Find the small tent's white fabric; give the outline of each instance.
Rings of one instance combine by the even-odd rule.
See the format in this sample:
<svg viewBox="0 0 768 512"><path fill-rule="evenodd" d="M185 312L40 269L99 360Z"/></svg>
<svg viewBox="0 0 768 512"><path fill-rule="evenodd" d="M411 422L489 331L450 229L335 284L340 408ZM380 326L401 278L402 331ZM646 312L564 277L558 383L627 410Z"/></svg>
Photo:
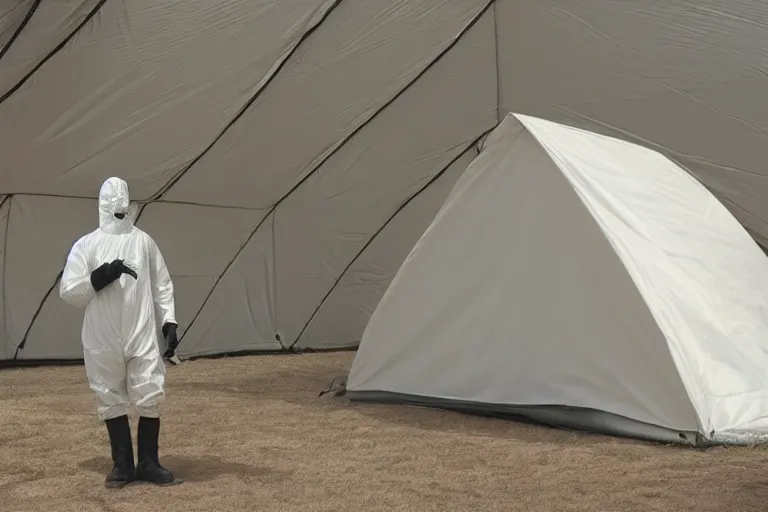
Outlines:
<svg viewBox="0 0 768 512"><path fill-rule="evenodd" d="M391 400L469 409L519 412L551 423L662 440L697 442L754 440L768 429L768 258L722 204L686 172L661 154L626 142L528 116L510 115L490 136L396 276L369 322L346 386L352 399Z"/></svg>

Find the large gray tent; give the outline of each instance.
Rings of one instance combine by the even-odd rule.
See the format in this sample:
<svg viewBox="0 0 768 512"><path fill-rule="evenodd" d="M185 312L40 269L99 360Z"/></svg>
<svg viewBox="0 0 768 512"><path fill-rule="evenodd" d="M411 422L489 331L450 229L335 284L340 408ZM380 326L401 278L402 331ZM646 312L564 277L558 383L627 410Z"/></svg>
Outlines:
<svg viewBox="0 0 768 512"><path fill-rule="evenodd" d="M56 292L58 276L72 242L97 224L96 198L101 181L110 176L125 178L141 208L138 224L159 242L176 284L183 354L196 355L241 351L356 346L370 315L396 271L476 152L476 142L511 110L622 137L665 153L707 185L761 244L768 240L768 183L764 166L768 121L761 94L768 80L768 7L755 1L505 0L130 0L0 0L0 222L3 232L1 359L79 359L82 312L64 305Z"/></svg>

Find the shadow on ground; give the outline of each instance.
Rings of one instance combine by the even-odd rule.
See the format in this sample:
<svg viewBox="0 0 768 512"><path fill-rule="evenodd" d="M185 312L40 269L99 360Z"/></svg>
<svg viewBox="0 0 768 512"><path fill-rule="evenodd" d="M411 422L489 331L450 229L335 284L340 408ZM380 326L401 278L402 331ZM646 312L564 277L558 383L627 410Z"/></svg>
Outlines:
<svg viewBox="0 0 768 512"><path fill-rule="evenodd" d="M270 468L228 461L213 456L193 458L184 456L170 455L162 457L161 463L177 477L189 482L203 482L212 481L222 476L229 475L254 478L263 481L273 481L282 480L289 477L287 473ZM87 459L78 463L79 468L105 475L112 469L112 460L104 456Z"/></svg>
<svg viewBox="0 0 768 512"><path fill-rule="evenodd" d="M667 449L692 450L691 446L667 445L623 439L597 434L553 428L541 425L521 417L506 418L500 422L498 418L480 416L420 407L352 402L344 396L337 397L330 393L321 397L317 396L333 379L343 375L343 369L333 371L321 370L314 372L303 372L299 375L288 372L275 372L268 375L244 375L225 387L206 381L189 381L176 384L174 389L180 393L207 393L254 400L277 400L318 412L345 409L352 410L374 421L411 428L472 436L535 442L542 441L541 428L549 431L546 442L552 444L572 446L576 443L588 443L592 445L639 444L643 444L649 449ZM289 388L275 386L276 382L301 383Z"/></svg>
<svg viewBox="0 0 768 512"><path fill-rule="evenodd" d="M326 354L289 357L259 357L190 362L168 369L167 418L160 459L174 473L191 484L160 490L146 484L118 494L104 490L102 483L111 466L104 424L96 419L94 401L81 368L50 368L0 373L0 509L18 512L94 512L162 509L166 512L215 511L389 512L399 510L426 512L541 512L580 511L764 512L768 510L768 450L757 448L718 449L698 451L553 429L510 420L505 421L421 408L357 403L329 394L317 397L335 377L346 374L354 354Z"/></svg>

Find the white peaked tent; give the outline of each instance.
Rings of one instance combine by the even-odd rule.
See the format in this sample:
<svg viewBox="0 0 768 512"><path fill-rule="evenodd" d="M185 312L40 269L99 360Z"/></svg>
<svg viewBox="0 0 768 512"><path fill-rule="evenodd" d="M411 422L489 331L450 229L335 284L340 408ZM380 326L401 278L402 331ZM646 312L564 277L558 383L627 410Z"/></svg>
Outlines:
<svg viewBox="0 0 768 512"><path fill-rule="evenodd" d="M755 441L768 429L768 258L724 206L684 170L656 152L626 142L523 115L510 115L493 131L395 277L368 324L347 382L348 395L355 400L388 401L457 409L523 415L548 424L665 441L691 443Z"/></svg>

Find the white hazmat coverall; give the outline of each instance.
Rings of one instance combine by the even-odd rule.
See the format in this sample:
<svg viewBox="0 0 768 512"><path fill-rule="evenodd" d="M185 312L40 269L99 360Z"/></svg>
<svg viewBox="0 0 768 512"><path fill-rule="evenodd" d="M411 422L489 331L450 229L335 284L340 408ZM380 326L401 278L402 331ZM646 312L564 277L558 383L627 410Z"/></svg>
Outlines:
<svg viewBox="0 0 768 512"><path fill-rule="evenodd" d="M99 198L99 228L78 240L71 249L60 283L60 297L69 303L85 309L82 337L85 365L90 387L96 393L99 418L107 420L126 415L132 404L141 417L159 418L159 405L165 400L165 368L158 343L155 304L162 310L161 326L167 323L176 324L173 284L159 249L151 237L132 223L136 208L131 208L127 183L118 178L108 178L101 187ZM114 282L97 292L91 283L91 273L99 266L119 259L138 274L136 278L124 273Z"/></svg>
<svg viewBox="0 0 768 512"><path fill-rule="evenodd" d="M133 224L136 209L131 207L127 183L118 178L109 178L102 185L99 196L99 228L78 240L69 253L60 284L60 297L72 305L85 308L82 336L85 365L90 387L96 393L99 417L104 420L108 430L114 466L105 479L105 487L118 489L137 479L163 486L182 482L159 463L158 450L160 405L165 399L165 369L158 342L155 306L161 310L163 330L173 350L177 344L173 285L162 256L153 239ZM132 404L140 415L138 427L138 465L134 460L132 438L127 414Z"/></svg>

